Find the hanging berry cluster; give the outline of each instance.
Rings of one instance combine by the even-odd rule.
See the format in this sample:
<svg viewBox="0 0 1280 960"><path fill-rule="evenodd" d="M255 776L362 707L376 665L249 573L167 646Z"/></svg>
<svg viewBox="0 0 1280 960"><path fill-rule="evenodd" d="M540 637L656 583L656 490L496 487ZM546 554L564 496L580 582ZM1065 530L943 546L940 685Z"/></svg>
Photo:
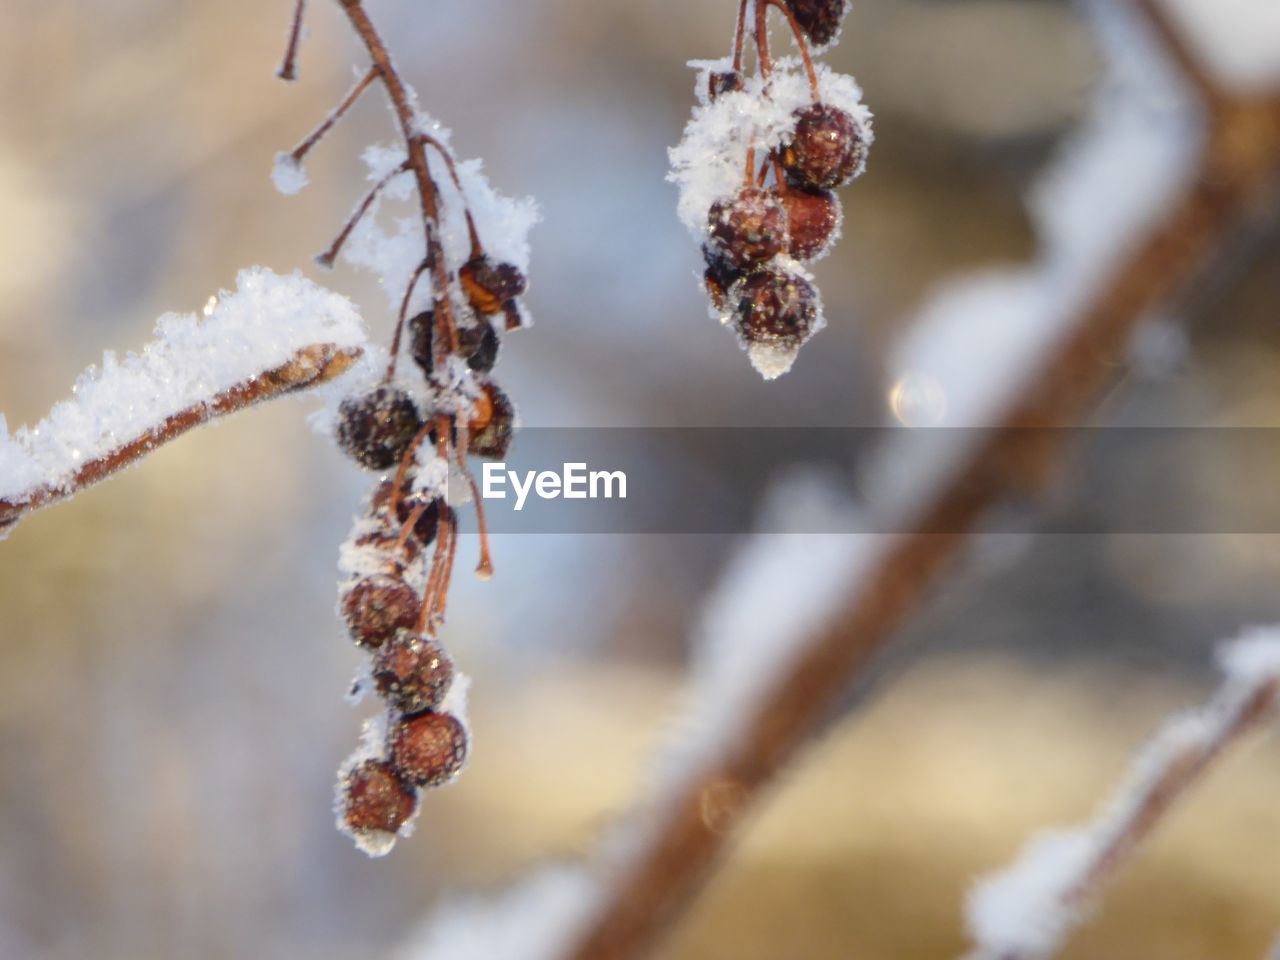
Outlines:
<svg viewBox="0 0 1280 960"><path fill-rule="evenodd" d="M538 217L532 204L497 197L481 175L478 162L458 163L448 145L448 133L418 109L359 0L337 0L369 53L372 64L330 116L292 151L277 157L273 178L283 192L294 193L307 183L301 160L373 83L382 83L400 127L400 145L371 147L364 155L373 185L319 262L330 267L340 253L349 263L376 271L398 314L389 350L367 368L364 383L342 400L328 425L339 447L360 466L380 475L341 552L339 610L355 645L369 657L355 694L371 690L385 703L385 712L367 724L362 745L340 771L337 801L338 825L372 856L386 853L410 825L422 789L450 782L464 765L468 749L465 704L466 677L457 673L439 638L458 544L458 505L473 502L479 529L478 575L488 579L492 570L482 506L468 457L504 458L516 424L514 406L492 377L504 333L529 323L518 300L526 288L527 232ZM382 199L416 200L417 214L387 233L376 221ZM292 80L304 2L298 1L281 77Z"/></svg>
<svg viewBox="0 0 1280 960"><path fill-rule="evenodd" d="M680 217L701 244L706 267L703 278L714 315L725 325L731 325L757 371L768 380L789 371L801 346L825 324L819 292L804 265L826 255L839 234L843 210L834 191L862 173L872 138L871 117L853 80L813 61L813 50L833 44L847 9L847 0L740 0L733 57L696 63L698 104L679 144L671 150L672 179L680 187ZM769 51L768 12L776 7L789 27L801 56L774 60ZM755 50L755 74L743 73L748 36Z"/></svg>

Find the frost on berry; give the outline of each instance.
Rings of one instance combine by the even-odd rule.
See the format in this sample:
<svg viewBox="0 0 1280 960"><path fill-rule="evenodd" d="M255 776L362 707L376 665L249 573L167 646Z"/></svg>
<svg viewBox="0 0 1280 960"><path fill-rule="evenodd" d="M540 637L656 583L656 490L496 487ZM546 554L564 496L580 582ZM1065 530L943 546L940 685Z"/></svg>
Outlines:
<svg viewBox="0 0 1280 960"><path fill-rule="evenodd" d="M451 714L428 712L399 718L388 731L387 744L391 765L402 778L420 787L438 786L452 779L461 769L465 762L467 751L467 733L461 722Z"/></svg>
<svg viewBox="0 0 1280 960"><path fill-rule="evenodd" d="M452 662L441 646L426 636L403 630L377 650L372 668L373 682L380 695L397 710L406 713L415 713L438 708L448 692L453 679L454 670Z"/></svg>
<svg viewBox="0 0 1280 960"><path fill-rule="evenodd" d="M399 630L415 627L420 611L421 599L416 591L403 579L388 575L373 575L357 581L346 590L341 599L342 613L354 642L361 647L372 649L379 647Z"/></svg>
<svg viewBox="0 0 1280 960"><path fill-rule="evenodd" d="M795 112L796 126L790 140L783 146L781 157L788 179L794 186L815 189L830 189L844 185L863 171L867 152L866 138L857 120L848 112L824 103L815 103Z"/></svg>
<svg viewBox="0 0 1280 960"><path fill-rule="evenodd" d="M382 386L363 396L344 399L338 410L336 437L339 446L361 465L374 470L385 470L398 464L409 448L423 424L414 401L408 393L398 388Z"/></svg>
<svg viewBox="0 0 1280 960"><path fill-rule="evenodd" d="M811 261L824 254L838 235L842 218L840 201L832 191L788 187L781 192L781 200L787 211L789 232L787 252L796 260Z"/></svg>
<svg viewBox="0 0 1280 960"><path fill-rule="evenodd" d="M428 545L434 541L437 534L440 516L440 505L437 499L426 500L426 507L415 520L409 537L419 549ZM395 535L399 536L402 527L409 522L417 508L425 502L421 495L408 493L406 489L398 500L394 521L389 522ZM394 481L386 480L379 485L371 498L371 507L375 512L386 514L390 512L390 505L395 486ZM406 477L406 487L412 483L412 477Z"/></svg>
<svg viewBox="0 0 1280 960"><path fill-rule="evenodd" d="M728 295L734 310L734 324L754 367L767 379L773 379L790 369L799 349L818 328L821 319L816 289L799 273L779 267L771 267L751 273L734 285Z"/></svg>
<svg viewBox="0 0 1280 960"><path fill-rule="evenodd" d="M787 242L787 214L782 202L770 191L755 187L746 187L732 197L719 200L712 204L708 213L709 244L732 266L743 269L771 258L781 251Z"/></svg>
<svg viewBox="0 0 1280 960"><path fill-rule="evenodd" d="M458 275L463 291L472 307L481 315L490 315L500 312L506 304L518 297L524 292L526 285L525 277L513 263L494 263L487 255L471 259L461 267Z"/></svg>
<svg viewBox="0 0 1280 960"><path fill-rule="evenodd" d="M822 47L831 43L838 33L844 16L848 8L848 0L784 0L803 32L815 46Z"/></svg>
<svg viewBox="0 0 1280 960"><path fill-rule="evenodd" d="M377 759L366 759L356 764L341 779L339 789L339 824L368 854L378 855L388 852L398 831L409 821L417 807L417 793L413 786L398 775L388 762Z"/></svg>
<svg viewBox="0 0 1280 960"><path fill-rule="evenodd" d="M510 446L515 426L515 409L507 395L493 383L487 382L482 385L481 395L475 402L474 412L468 423L468 451L476 456L488 459L500 460L504 458Z"/></svg>

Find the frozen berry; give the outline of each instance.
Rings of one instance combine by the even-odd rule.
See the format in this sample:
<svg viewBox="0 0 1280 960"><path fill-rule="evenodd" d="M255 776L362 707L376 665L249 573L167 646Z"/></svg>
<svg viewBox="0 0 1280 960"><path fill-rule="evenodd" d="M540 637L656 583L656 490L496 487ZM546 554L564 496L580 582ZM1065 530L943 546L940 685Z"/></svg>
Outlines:
<svg viewBox="0 0 1280 960"><path fill-rule="evenodd" d="M459 280L469 302L479 314L488 315L498 313L505 304L524 293L526 285L525 277L515 265L507 263L495 263L483 255L467 261L459 271Z"/></svg>
<svg viewBox="0 0 1280 960"><path fill-rule="evenodd" d="M399 775L414 785L426 787L442 784L456 775L465 762L467 750L467 738L465 729L457 718L449 714L429 712L399 718L388 732L388 745L391 764Z"/></svg>
<svg viewBox="0 0 1280 960"><path fill-rule="evenodd" d="M853 116L840 109L819 102L793 112L798 121L791 141L783 147L781 159L789 180L793 186L815 189L829 189L841 186L860 173L866 157L867 147L864 132Z"/></svg>
<svg viewBox="0 0 1280 960"><path fill-rule="evenodd" d="M495 366L500 343L498 335L492 324L487 319L481 319L477 324L471 327L459 330L460 347L462 356L466 358L468 366L475 372L489 372Z"/></svg>
<svg viewBox="0 0 1280 960"><path fill-rule="evenodd" d="M440 646L426 637L409 631L402 631L379 648L374 658L372 675L377 691L397 710L407 713L415 713L438 707L448 691L454 675L452 662Z"/></svg>
<svg viewBox="0 0 1280 960"><path fill-rule="evenodd" d="M399 630L412 628L417 622L422 600L415 590L403 579L387 575L374 575L359 580L346 591L342 598L342 612L354 641L360 646L371 649L379 647Z"/></svg>
<svg viewBox="0 0 1280 960"><path fill-rule="evenodd" d="M743 90L743 82L741 74L736 71L729 71L719 71L711 72L709 76L709 99L714 102L721 94Z"/></svg>
<svg viewBox="0 0 1280 960"><path fill-rule="evenodd" d="M339 407L336 437L339 446L355 460L369 469L384 470L396 465L406 453L423 424L413 399L405 391L384 385L362 397L345 399Z"/></svg>
<svg viewBox="0 0 1280 960"><path fill-rule="evenodd" d="M835 38L848 7L847 0L784 0L792 13L801 29L815 46L825 46Z"/></svg>
<svg viewBox="0 0 1280 960"><path fill-rule="evenodd" d="M833 192L825 190L812 190L788 186L780 195L788 214L789 234L788 254L799 260L811 260L824 253L838 231L841 220L840 202Z"/></svg>
<svg viewBox="0 0 1280 960"><path fill-rule="evenodd" d="M704 273L704 282L708 293L716 310L723 311L727 308L727 291L742 275L742 271L735 268L713 245L704 245L702 251L707 267Z"/></svg>
<svg viewBox="0 0 1280 960"><path fill-rule="evenodd" d="M811 284L799 275L778 269L763 269L746 276L731 289L730 298L735 306L735 320L738 331L746 342L798 348L812 333L817 319L817 295Z"/></svg>
<svg viewBox="0 0 1280 960"><path fill-rule="evenodd" d="M493 383L487 382L482 385L482 393L475 403L474 413L468 423L468 452L473 455L488 459L500 460L504 458L511 442L514 430L515 410L507 395Z"/></svg>
<svg viewBox="0 0 1280 960"><path fill-rule="evenodd" d="M410 538L420 547L425 547L434 541L439 523L440 511L439 501L432 499L415 522ZM400 528L409 521L415 511L423 502L421 494L409 494L407 490L402 493L397 506L395 521L391 524L397 537L400 532ZM394 484L390 479L382 482L375 491L371 499L371 507L375 512L382 513L388 511ZM411 482L411 478L406 477L406 483Z"/></svg>
<svg viewBox="0 0 1280 960"><path fill-rule="evenodd" d="M413 814L417 803L417 794L413 787L398 775L387 761L369 759L358 764L344 776L342 783L342 823L355 836L380 833L395 834Z"/></svg>
<svg viewBox="0 0 1280 960"><path fill-rule="evenodd" d="M435 311L423 311L410 319L407 324L408 328L410 354L426 376L431 376L434 368L433 337L435 322Z"/></svg>
<svg viewBox="0 0 1280 960"><path fill-rule="evenodd" d="M745 187L733 197L719 200L712 204L708 213L709 242L734 267L744 269L775 256L785 246L787 238L787 222L785 209L776 195L761 188Z"/></svg>

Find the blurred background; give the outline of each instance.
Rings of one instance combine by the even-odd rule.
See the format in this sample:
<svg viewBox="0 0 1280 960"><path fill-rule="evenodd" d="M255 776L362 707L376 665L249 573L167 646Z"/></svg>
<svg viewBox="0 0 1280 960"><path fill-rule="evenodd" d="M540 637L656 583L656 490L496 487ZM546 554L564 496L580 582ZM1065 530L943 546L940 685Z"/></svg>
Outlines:
<svg viewBox="0 0 1280 960"><path fill-rule="evenodd" d="M392 949L445 893L499 885L540 860L578 854L646 782L645 760L679 697L691 623L734 545L733 536L503 536L495 546L499 574L490 585L457 578L445 641L473 680L473 759L459 783L428 796L416 835L383 861L369 861L332 828L331 783L372 707L342 701L358 659L333 616L337 547L370 481L304 425L307 398L271 404L181 440L105 487L24 521L0 547L0 959L373 957ZM1077 9L1056 0L860 0L828 62L857 76L878 119L869 173L845 192L844 239L816 269L831 323L788 376L766 385L705 311L697 249L676 220L666 158L693 104L688 60L727 53L735 7L730 0L611 2L585 0L370 0L369 8L427 109L452 128L460 157L482 156L497 189L541 201L528 300L537 326L505 343L498 375L529 425L879 425L893 422L883 360L915 308L941 279L1033 255L1024 191L1082 115L1101 72L1100 53ZM1096 535L987 537L920 615L870 695L780 782L721 875L664 951L676 960L943 957L962 950L961 904L969 879L1008 861L1033 827L1086 816L1133 746L1169 709L1202 697L1213 683L1209 643L1250 622L1279 619L1280 538L1268 535ZM368 276L312 266L363 190L362 147L392 137L387 111L371 96L310 158L310 189L281 197L267 177L276 151L290 148L344 93L360 54L333 4L312 4L296 84L275 79L292 3L11 0L0 49L0 403L11 426L38 420L103 349L137 349L165 310L195 311L249 263L305 273L357 300L379 341L389 334L384 295ZM1280 743L1273 734L1234 754L1180 811L1065 955L1096 958L1261 956L1280 927ZM1146 341L1145 364L1106 400L1097 422L1272 426L1280 416L1280 235L1254 234L1179 316ZM1188 461L1169 471L1226 500L1271 497L1273 480ZM1065 483L1048 508L1059 517L1088 509Z"/></svg>

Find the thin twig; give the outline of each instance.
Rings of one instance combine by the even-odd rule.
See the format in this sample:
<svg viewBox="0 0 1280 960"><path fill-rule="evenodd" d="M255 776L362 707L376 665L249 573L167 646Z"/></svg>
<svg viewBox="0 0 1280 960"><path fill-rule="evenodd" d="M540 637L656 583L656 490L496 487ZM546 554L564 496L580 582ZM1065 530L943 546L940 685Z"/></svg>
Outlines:
<svg viewBox="0 0 1280 960"><path fill-rule="evenodd" d="M195 427L258 403L324 383L346 371L364 352L358 348L339 348L331 344L317 344L302 348L285 364L255 376L215 396L207 402L196 404L169 416L157 425L82 466L65 483L44 485L17 497L0 500L0 529L13 524L25 514L71 497L114 474Z"/></svg>
<svg viewBox="0 0 1280 960"><path fill-rule="evenodd" d="M358 81L357 81L336 108L326 116L316 129L299 143L289 154L290 159L296 164L301 162L307 154L340 120L378 76L377 68L372 68Z"/></svg>
<svg viewBox="0 0 1280 960"><path fill-rule="evenodd" d="M395 178L409 169L407 161L382 177L368 192L326 251L315 258L317 263L326 268L332 268L338 254L356 226L369 210L380 192Z"/></svg>
<svg viewBox="0 0 1280 960"><path fill-rule="evenodd" d="M304 17L304 9L306 0L297 0L291 25L286 51L277 75L281 79L291 81L296 78L296 60Z"/></svg>
<svg viewBox="0 0 1280 960"><path fill-rule="evenodd" d="M622 960L642 955L689 906L710 875L734 831L770 781L821 728L858 677L922 603L927 592L967 541L969 530L988 509L1025 486L1027 469L1023 428L1077 422L1122 370L1131 334L1138 324L1195 278L1234 231L1269 208L1280 173L1280 100L1239 102L1221 94L1210 101L1229 105L1215 109L1200 174L1151 233L1119 264L1111 279L1081 312L1072 332L1050 351L1037 375L1028 377L1023 395L1013 402L1004 421L970 451L923 510L828 622L801 645L790 665L744 721L733 748L690 776L661 816L650 843L621 870L585 934L568 956L576 960ZM702 815L704 795L728 782L742 800L711 824Z"/></svg>

